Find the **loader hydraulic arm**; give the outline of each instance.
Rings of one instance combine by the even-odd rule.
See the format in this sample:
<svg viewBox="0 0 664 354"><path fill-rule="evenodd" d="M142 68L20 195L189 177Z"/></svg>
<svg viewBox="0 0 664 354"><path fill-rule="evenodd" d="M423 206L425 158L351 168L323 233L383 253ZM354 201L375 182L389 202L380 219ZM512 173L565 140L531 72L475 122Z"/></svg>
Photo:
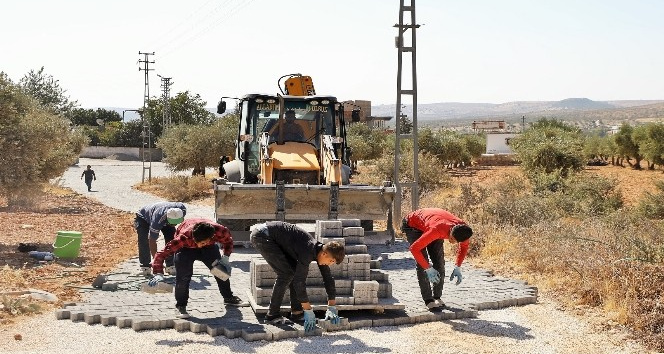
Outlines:
<svg viewBox="0 0 664 354"><path fill-rule="evenodd" d="M322 151L321 155L323 171L326 184L337 183L340 185L342 184L341 171L341 164L339 158L336 156L334 146L334 140L339 138L333 137L329 135L322 135Z"/></svg>

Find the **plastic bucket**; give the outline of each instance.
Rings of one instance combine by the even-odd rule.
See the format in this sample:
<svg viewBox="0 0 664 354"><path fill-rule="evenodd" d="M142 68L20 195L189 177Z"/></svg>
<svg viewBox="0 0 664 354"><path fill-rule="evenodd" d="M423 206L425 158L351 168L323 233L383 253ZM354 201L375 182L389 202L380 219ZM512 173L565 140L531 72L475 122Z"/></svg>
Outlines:
<svg viewBox="0 0 664 354"><path fill-rule="evenodd" d="M56 257L63 258L74 258L78 257L80 249L82 233L75 231L58 231L55 242L53 244L53 253Z"/></svg>

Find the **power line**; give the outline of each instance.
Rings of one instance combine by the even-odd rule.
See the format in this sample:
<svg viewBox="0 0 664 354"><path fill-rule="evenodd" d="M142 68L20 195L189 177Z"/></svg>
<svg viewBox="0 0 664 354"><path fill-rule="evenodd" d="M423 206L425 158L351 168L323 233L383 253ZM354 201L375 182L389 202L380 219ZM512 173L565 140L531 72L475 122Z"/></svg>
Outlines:
<svg viewBox="0 0 664 354"><path fill-rule="evenodd" d="M170 50L166 51L163 55L165 57L173 52L178 49L182 44L187 43L192 43L202 36L204 34L214 28L225 22L241 10L247 6L255 0L245 0L245 1L232 9L227 13L225 17L219 19L210 24L209 25L193 35L188 37L183 41L176 45Z"/></svg>
<svg viewBox="0 0 664 354"><path fill-rule="evenodd" d="M157 48L161 52L170 46L172 43L180 41L183 37L187 36L194 31L202 27L205 23L209 22L210 17L214 21L212 17L217 15L220 10L226 7L231 0L224 0L224 1L211 10L206 12L206 14L199 19L196 19L191 26L176 34L172 36L164 43Z"/></svg>

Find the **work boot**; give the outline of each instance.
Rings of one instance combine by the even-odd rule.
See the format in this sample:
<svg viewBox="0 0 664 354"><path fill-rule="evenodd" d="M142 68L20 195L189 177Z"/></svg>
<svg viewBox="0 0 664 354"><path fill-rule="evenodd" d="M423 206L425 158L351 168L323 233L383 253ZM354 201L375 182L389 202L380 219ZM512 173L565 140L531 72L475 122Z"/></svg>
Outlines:
<svg viewBox="0 0 664 354"><path fill-rule="evenodd" d="M266 315L265 319L265 323L267 324L276 325L289 325L293 324L293 322L287 318L282 316L279 314L275 315Z"/></svg>
<svg viewBox="0 0 664 354"><path fill-rule="evenodd" d="M440 310L440 308L438 302L432 299L425 301L426 305L430 312L431 310L432 312Z"/></svg>
<svg viewBox="0 0 664 354"><path fill-rule="evenodd" d="M304 313L303 311L299 313L295 313L295 314L291 312L288 317L290 320L296 323L299 323L304 321Z"/></svg>
<svg viewBox="0 0 664 354"><path fill-rule="evenodd" d="M166 273L170 275L175 276L176 274L176 270L175 266L169 266L165 268L165 273Z"/></svg>
<svg viewBox="0 0 664 354"><path fill-rule="evenodd" d="M150 276L152 275L152 271L151 267L141 266L139 271L137 274L137 275L142 276Z"/></svg>
<svg viewBox="0 0 664 354"><path fill-rule="evenodd" d="M434 301L439 305L437 306L441 308L441 309L446 307L445 303L439 298L435 298Z"/></svg>
<svg viewBox="0 0 664 354"><path fill-rule="evenodd" d="M185 319L190 317L190 316L187 311L185 306L176 306L175 317L179 319Z"/></svg>
<svg viewBox="0 0 664 354"><path fill-rule="evenodd" d="M249 302L244 302L242 299L237 296L234 296L230 298L225 298L224 301L225 305L232 306L241 307L245 307L249 306Z"/></svg>

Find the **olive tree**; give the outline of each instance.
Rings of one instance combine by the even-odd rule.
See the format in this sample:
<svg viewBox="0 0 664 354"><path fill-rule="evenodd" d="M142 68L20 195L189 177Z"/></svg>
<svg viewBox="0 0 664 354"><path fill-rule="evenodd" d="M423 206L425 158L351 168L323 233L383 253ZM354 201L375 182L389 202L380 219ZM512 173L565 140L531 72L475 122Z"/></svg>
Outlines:
<svg viewBox="0 0 664 354"><path fill-rule="evenodd" d="M175 171L181 171L193 168L193 174L198 174L207 167L217 166L221 156L231 156L234 152L237 132L239 121L239 116L235 114L229 114L210 124L197 125L187 124L176 125L166 131L158 141L156 146L163 150L165 157L164 161Z"/></svg>
<svg viewBox="0 0 664 354"><path fill-rule="evenodd" d="M25 205L33 201L34 194L41 190L40 186L52 179L61 175L75 160L86 142L86 138L81 134L71 129L69 120L42 105L24 91L20 86L13 83L4 73L0 73L0 152L0 193L6 200L9 206Z"/></svg>

